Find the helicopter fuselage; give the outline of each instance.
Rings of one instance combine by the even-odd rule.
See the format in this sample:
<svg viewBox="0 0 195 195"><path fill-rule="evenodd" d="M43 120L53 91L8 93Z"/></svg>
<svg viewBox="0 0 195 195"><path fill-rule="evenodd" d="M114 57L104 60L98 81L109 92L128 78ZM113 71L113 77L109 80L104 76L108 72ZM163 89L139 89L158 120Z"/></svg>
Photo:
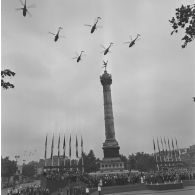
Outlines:
<svg viewBox="0 0 195 195"><path fill-rule="evenodd" d="M23 9L22 7L23 11L23 15L25 18L27 11L27 9L25 5Z"/></svg>
<svg viewBox="0 0 195 195"><path fill-rule="evenodd" d="M133 41L129 44L129 47L131 47L135 44L135 40Z"/></svg>
<svg viewBox="0 0 195 195"><path fill-rule="evenodd" d="M109 52L109 48L108 48L104 51L104 55L105 55Z"/></svg>
<svg viewBox="0 0 195 195"><path fill-rule="evenodd" d="M55 43L59 38L59 35L57 33L54 38Z"/></svg>
<svg viewBox="0 0 195 195"><path fill-rule="evenodd" d="M81 56L80 56L77 58L77 62L79 62L81 60Z"/></svg>
<svg viewBox="0 0 195 195"><path fill-rule="evenodd" d="M93 25L91 29L91 33L93 33L95 31L96 27L96 25Z"/></svg>

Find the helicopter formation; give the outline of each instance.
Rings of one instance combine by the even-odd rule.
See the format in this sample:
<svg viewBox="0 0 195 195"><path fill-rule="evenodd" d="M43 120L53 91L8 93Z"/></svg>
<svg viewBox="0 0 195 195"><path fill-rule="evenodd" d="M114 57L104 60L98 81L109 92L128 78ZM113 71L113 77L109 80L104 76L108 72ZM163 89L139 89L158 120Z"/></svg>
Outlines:
<svg viewBox="0 0 195 195"><path fill-rule="evenodd" d="M22 11L23 16L26 17L27 13L30 17L31 15L31 14L28 9L30 8L34 8L35 6L34 4L27 6L27 0L19 0L22 7L20 8L16 8L16 10L21 11ZM102 18L98 16L95 20L93 24L84 24L84 26L90 27L90 33L92 34L99 28L101 28L101 26L97 25L100 20L102 20ZM50 32L48 33L54 36L54 42L56 42L61 38L65 38L65 36L60 35L60 33L63 29L64 28L60 26L57 31L56 33ZM105 45L100 45L103 49L104 50L99 53L103 53L104 56L111 52L110 50L111 50L112 45L114 45L113 41L112 43L111 41L107 47L103 46ZM123 42L126 44L127 43L129 44L129 48L134 46L135 44L139 39L141 35L139 34L137 34L137 35L133 40L131 36L130 35L131 40L127 42ZM83 53L86 52L82 50L79 55L77 52L76 55L76 56L72 58L72 59L76 60L77 63L81 61L83 56ZM106 71L106 69L108 61L107 62L103 61L103 64Z"/></svg>

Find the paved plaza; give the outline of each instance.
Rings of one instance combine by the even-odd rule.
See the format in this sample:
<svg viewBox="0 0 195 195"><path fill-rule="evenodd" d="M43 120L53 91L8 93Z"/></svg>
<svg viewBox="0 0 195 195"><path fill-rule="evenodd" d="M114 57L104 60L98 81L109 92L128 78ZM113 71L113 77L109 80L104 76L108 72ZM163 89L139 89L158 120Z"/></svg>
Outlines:
<svg viewBox="0 0 195 195"><path fill-rule="evenodd" d="M149 195L162 195L160 194L165 195L195 195L195 186L188 186L190 187L186 187L183 189L175 190L159 191L153 191L149 190L139 191L126 192L118 193L106 194L109 195L146 195L144 194Z"/></svg>

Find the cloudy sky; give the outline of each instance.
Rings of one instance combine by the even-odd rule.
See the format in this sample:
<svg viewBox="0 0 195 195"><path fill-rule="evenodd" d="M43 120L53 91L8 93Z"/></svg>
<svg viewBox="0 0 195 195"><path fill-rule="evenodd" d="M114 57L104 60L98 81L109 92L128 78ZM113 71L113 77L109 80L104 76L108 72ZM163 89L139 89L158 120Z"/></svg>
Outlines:
<svg viewBox="0 0 195 195"><path fill-rule="evenodd" d="M48 153L50 153L52 134L55 135L55 151L57 155L57 143L58 135L66 135L67 143L71 132L74 141L76 135L83 136L85 152L93 149L97 157L103 158L102 144L105 139L103 101L102 87L99 78L102 73L102 60L108 60L108 70L112 75L113 80L112 89L112 96L116 137L120 147L120 153L127 155L138 151L153 152L152 139L157 137L176 138L180 147L187 147L194 144L195 134L195 105L191 99L195 94L195 42L188 45L186 49L181 48L182 33L170 37L171 27L168 21L174 16L175 9L181 5L181 0L164 1L156 0L98 0L40 0L27 0L27 5L36 4L35 8L29 9L33 17L23 17L21 12L14 9L22 6L19 0L1 0L2 24L2 38L1 42L2 68L9 68L16 72L16 76L10 80L16 85L14 89L2 90L1 94L2 100L1 111L1 139L2 155L12 158L18 153L23 159L29 160L43 158L45 137L48 133ZM89 28L83 24L93 24L96 17L99 16L103 19L98 23L103 27L91 34ZM137 33L141 34L141 38L134 47L129 48L123 42L128 41L130 36L135 37ZM55 33L59 26L64 27L60 34L66 37L54 42L54 37L48 31ZM105 56L100 53L102 49L100 45L108 46L110 42L114 42L111 52ZM83 49L86 54L81 62L77 63L72 58ZM29 158L25 151L34 153Z"/></svg>

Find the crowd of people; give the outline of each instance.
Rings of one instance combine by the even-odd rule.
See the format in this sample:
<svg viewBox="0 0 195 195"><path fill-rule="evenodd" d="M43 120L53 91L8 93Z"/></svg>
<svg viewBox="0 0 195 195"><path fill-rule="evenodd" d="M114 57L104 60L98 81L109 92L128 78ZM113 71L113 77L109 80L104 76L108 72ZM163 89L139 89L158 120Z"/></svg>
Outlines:
<svg viewBox="0 0 195 195"><path fill-rule="evenodd" d="M88 187L91 188L97 187L98 185L103 186L123 185L130 184L138 184L143 183L148 184L172 182L195 179L195 171L189 170L190 169L178 168L170 168L170 169L153 172L133 172L116 174L99 174L91 175L86 173L82 174L77 170L72 170L70 171L64 170L58 171L60 170L49 170L45 171L43 175L46 179L47 180L47 184L51 185L53 183L57 184L61 187L65 185L69 185L73 183L77 183L79 182Z"/></svg>
<svg viewBox="0 0 195 195"><path fill-rule="evenodd" d="M140 171L135 172L131 171L127 173L109 174L97 174L91 175L87 173L83 173L83 174L76 169L71 170L67 170L49 169L44 171L42 177L42 181L46 181L40 185L32 185L24 187L20 186L11 188L9 188L7 194L12 195L16 194L19 195L46 195L50 194L50 192L61 188L61 189L67 186L81 186L85 189L86 188L97 188L97 186L103 186L101 187L108 186L120 185L135 184L152 184L161 183L176 182L180 182L184 180L190 180L195 179L195 171L183 168L178 169L174 168L165 170L149 172L138 172ZM52 189L52 185L56 189Z"/></svg>
<svg viewBox="0 0 195 195"><path fill-rule="evenodd" d="M190 180L195 179L195 171L184 168L177 169L173 168L170 168L166 170L163 170L156 172L145 174L145 182L149 184L158 183L178 182L180 182L184 180Z"/></svg>
<svg viewBox="0 0 195 195"><path fill-rule="evenodd" d="M7 195L49 195L50 193L49 188L44 188L39 185L34 184L36 185L22 186L16 186L12 188L9 188L7 192Z"/></svg>

